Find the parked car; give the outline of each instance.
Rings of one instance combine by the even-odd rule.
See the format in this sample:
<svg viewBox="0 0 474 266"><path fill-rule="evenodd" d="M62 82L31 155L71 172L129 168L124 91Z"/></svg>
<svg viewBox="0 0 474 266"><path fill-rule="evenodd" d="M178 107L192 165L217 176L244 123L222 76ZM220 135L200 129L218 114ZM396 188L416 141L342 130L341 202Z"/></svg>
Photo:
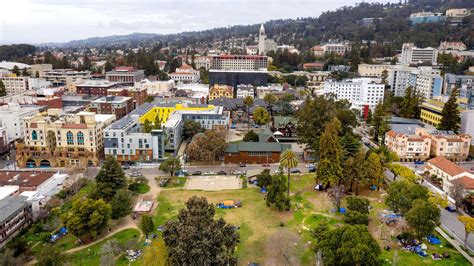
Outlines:
<svg viewBox="0 0 474 266"><path fill-rule="evenodd" d="M313 173L311 172L316 172L316 167L312 166L314 167L309 167L308 170L308 172Z"/></svg>
<svg viewBox="0 0 474 266"><path fill-rule="evenodd" d="M268 163L264 163L263 162L262 167L270 167L270 164Z"/></svg>
<svg viewBox="0 0 474 266"><path fill-rule="evenodd" d="M422 161L415 161L414 164L417 165L422 165L425 163Z"/></svg>
<svg viewBox="0 0 474 266"><path fill-rule="evenodd" d="M200 171L195 171L191 174L194 176L202 175L202 172Z"/></svg>
<svg viewBox="0 0 474 266"><path fill-rule="evenodd" d="M240 163L239 166L242 167L246 167L246 164L244 163Z"/></svg>
<svg viewBox="0 0 474 266"><path fill-rule="evenodd" d="M232 170L232 175L240 175L241 173L242 172L238 170L234 170L233 172Z"/></svg>
<svg viewBox="0 0 474 266"><path fill-rule="evenodd" d="M214 172L210 171L203 173L206 175L214 175Z"/></svg>
<svg viewBox="0 0 474 266"><path fill-rule="evenodd" d="M293 173L301 173L301 171L299 169L295 168L293 169L291 169L290 172Z"/></svg>
<svg viewBox="0 0 474 266"><path fill-rule="evenodd" d="M142 173L138 172L134 171L136 172L129 173L131 174L128 176L133 177L139 177L143 176Z"/></svg>
<svg viewBox="0 0 474 266"><path fill-rule="evenodd" d="M455 206L447 205L449 206L445 207L446 210L450 212L456 212L456 207Z"/></svg>
<svg viewBox="0 0 474 266"><path fill-rule="evenodd" d="M236 129L236 125L234 124L232 124L231 127L231 129Z"/></svg>
<svg viewBox="0 0 474 266"><path fill-rule="evenodd" d="M227 175L227 173L225 171L221 170L222 171L218 171L217 174L218 175Z"/></svg>
<svg viewBox="0 0 474 266"><path fill-rule="evenodd" d="M122 169L125 170L129 170L130 169L130 165L126 164L124 164L123 166L122 164Z"/></svg>

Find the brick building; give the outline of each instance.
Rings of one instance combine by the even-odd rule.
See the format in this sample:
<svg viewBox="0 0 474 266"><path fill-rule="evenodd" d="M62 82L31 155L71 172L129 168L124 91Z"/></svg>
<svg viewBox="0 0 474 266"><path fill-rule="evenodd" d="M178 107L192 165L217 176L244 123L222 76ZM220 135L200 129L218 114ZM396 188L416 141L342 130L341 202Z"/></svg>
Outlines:
<svg viewBox="0 0 474 266"><path fill-rule="evenodd" d="M111 82L107 80L86 80L84 81L75 85L77 94L82 94L100 96L107 96L108 94L108 90L110 89L119 87L121 85L117 82Z"/></svg>
<svg viewBox="0 0 474 266"><path fill-rule="evenodd" d="M111 82L115 82L128 84L132 85L136 82L138 82L144 79L145 78L145 74L144 70L138 70L133 67L120 66L122 67L117 67L112 70L113 71L106 72L106 79Z"/></svg>
<svg viewBox="0 0 474 266"><path fill-rule="evenodd" d="M107 93L108 96L116 96L131 97L132 99L133 105L133 109L135 109L145 103L147 98L147 88L137 87L118 87L120 88L109 89Z"/></svg>
<svg viewBox="0 0 474 266"><path fill-rule="evenodd" d="M282 144L278 142L239 142L235 143L230 143L228 147L226 148L224 156L224 161L226 164L231 163L235 164L244 163L252 164L253 163L261 164L266 163L278 163L282 152L291 148L291 144Z"/></svg>
<svg viewBox="0 0 474 266"><path fill-rule="evenodd" d="M115 114L116 119L120 119L129 113L134 109L133 99L131 97L115 96L106 96L95 100L91 102L91 106L90 106L89 110L98 114Z"/></svg>

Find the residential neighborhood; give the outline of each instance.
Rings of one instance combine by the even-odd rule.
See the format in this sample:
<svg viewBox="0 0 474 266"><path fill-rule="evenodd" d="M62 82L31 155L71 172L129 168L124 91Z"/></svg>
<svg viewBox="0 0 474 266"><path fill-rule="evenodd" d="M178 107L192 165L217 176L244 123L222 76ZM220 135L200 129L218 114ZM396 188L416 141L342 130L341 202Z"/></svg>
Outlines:
<svg viewBox="0 0 474 266"><path fill-rule="evenodd" d="M24 2L4 4L9 11L0 26L0 265L423 265L474 265L474 69L473 4L469 1L425 1L324 3L320 0L273 3L236 1L223 3L142 1L132 3L80 1L74 3ZM43 13L57 14L54 24ZM77 16L90 17L90 21L75 22ZM216 9L231 16L215 16ZM11 13L29 23L19 22Z"/></svg>

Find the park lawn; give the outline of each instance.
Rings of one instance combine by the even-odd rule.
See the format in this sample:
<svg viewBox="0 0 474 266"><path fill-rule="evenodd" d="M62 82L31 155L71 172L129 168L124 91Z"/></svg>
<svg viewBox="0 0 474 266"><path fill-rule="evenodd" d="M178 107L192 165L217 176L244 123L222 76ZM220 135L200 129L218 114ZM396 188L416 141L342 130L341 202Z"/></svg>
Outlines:
<svg viewBox="0 0 474 266"><path fill-rule="evenodd" d="M145 193L149 192L150 188L151 187L147 184L145 183L142 183L138 184L136 189L134 190L133 191L133 192L141 194L145 194Z"/></svg>
<svg viewBox="0 0 474 266"><path fill-rule="evenodd" d="M225 200L241 200L243 208L229 209L216 209L216 218L222 217L229 223L240 227L239 232L241 237L236 252L239 265L246 265L251 262L256 262L262 264L276 264L284 262L289 265L314 265L315 255L313 250L314 244L310 231L322 221L326 221L329 225L336 226L343 224L343 215L334 212L333 204L326 193L314 191L314 174L308 174L298 175L292 174L291 189L292 206L290 211L279 212L272 208L267 207L263 194L255 187L245 189L220 191L216 192L192 191L177 189L169 190L165 189L159 194L158 205L154 218L155 226L161 226L168 220L176 218L179 211L191 196L207 197L208 202L216 204ZM444 248L429 246L428 250L430 254L434 252L441 253L447 251L452 257L447 261L436 262L429 258L422 258L417 255L402 251L398 251L399 265L413 265L421 263L429 263L443 265L466 265L466 260L452 248L446 247L446 240L442 239ZM379 239L380 234L371 229L371 225L375 223L374 229L378 226L378 213L382 210L387 208L383 202L384 191L371 191L366 188L361 190L361 194L369 198L373 207L369 216L371 220L370 230L379 243L382 250L385 242ZM391 263L393 256L393 248L391 252L382 251L381 260L388 259ZM157 256L157 260L161 262L164 258ZM391 243L397 243L390 239L386 240ZM344 199L341 206L345 206Z"/></svg>
<svg viewBox="0 0 474 266"><path fill-rule="evenodd" d="M447 240L443 238L439 234L435 234L441 241L441 245L433 245L429 244L426 240L422 241L427 245L427 249L428 257L422 257L414 253L407 251L401 250L397 247L389 251L383 250L380 258L383 259L383 264L386 265L392 264L393 259L395 251L397 252L398 260L401 263L408 265L424 264L437 265L470 265L466 258L465 258L450 245ZM436 253L441 254L445 252L449 252L450 258L436 261L431 258L431 254Z"/></svg>
<svg viewBox="0 0 474 266"><path fill-rule="evenodd" d="M140 238L141 234L137 229L126 229L119 232L89 247L71 254L69 260L73 265L83 265L87 266L92 265L100 265L100 252L103 245L106 241L114 239L120 244L126 243L130 241L137 241L137 245Z"/></svg>

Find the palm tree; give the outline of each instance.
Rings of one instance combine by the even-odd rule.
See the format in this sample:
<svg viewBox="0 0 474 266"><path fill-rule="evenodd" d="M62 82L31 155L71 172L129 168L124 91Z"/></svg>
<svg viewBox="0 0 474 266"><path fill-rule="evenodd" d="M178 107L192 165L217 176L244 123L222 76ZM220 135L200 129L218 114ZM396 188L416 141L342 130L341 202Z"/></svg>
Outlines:
<svg viewBox="0 0 474 266"><path fill-rule="evenodd" d="M291 150L285 150L280 156L280 165L283 167L287 169L288 177L288 195L289 197L290 189L290 176L291 168L293 168L297 167L298 163L298 160L296 154Z"/></svg>
<svg viewBox="0 0 474 266"><path fill-rule="evenodd" d="M248 124L248 128L249 130L250 118L250 113L249 109L253 104L253 98L251 96L247 96L243 101L243 102L247 108L247 115L248 119L247 119Z"/></svg>

